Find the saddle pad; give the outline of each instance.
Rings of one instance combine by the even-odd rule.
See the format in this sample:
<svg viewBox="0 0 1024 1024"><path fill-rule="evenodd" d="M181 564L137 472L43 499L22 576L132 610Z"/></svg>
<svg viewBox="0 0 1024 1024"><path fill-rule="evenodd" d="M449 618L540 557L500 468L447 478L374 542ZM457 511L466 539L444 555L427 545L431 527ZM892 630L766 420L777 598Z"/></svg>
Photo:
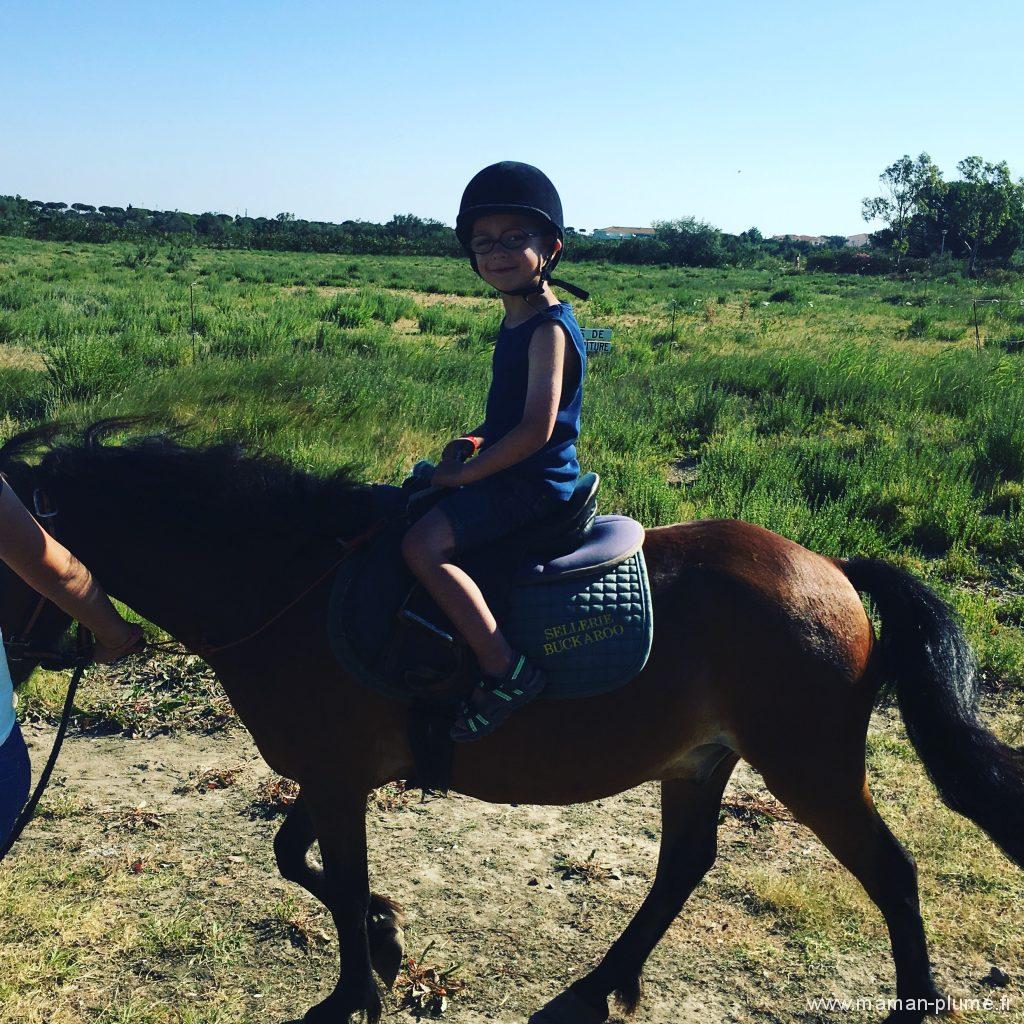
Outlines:
<svg viewBox="0 0 1024 1024"><path fill-rule="evenodd" d="M512 589L508 606L500 625L512 645L522 651L543 671L548 683L538 699L559 699L585 697L607 692L626 683L643 669L649 655L653 637L653 612L646 566L642 549L612 568L591 576L570 576L538 586L518 586Z"/></svg>
<svg viewBox="0 0 1024 1024"><path fill-rule="evenodd" d="M508 560L484 566L467 564L467 571L477 580L511 644L524 651L549 677L541 698L587 697L622 686L642 670L649 654L653 634L652 607L642 545L643 527L606 516L620 557L633 548L629 555L615 565L599 564L582 571L576 563L564 574L547 573L527 564L518 574ZM453 627L416 584L400 553L400 541L406 525L397 522L342 565L332 587L327 626L331 648L337 660L365 685L383 695L408 700L417 697L401 679L399 670L415 668L396 632L396 611L403 602L434 625L449 631ZM425 663L450 664L450 653L435 662L437 653L457 650L421 634L433 650L424 651ZM465 685L473 685L471 672Z"/></svg>

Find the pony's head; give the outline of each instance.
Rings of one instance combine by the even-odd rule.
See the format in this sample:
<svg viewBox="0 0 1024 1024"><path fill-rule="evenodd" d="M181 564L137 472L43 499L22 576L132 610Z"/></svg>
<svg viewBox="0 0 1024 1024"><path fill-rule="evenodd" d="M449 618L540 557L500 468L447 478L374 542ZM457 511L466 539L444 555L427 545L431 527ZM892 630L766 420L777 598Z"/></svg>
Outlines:
<svg viewBox="0 0 1024 1024"><path fill-rule="evenodd" d="M224 599L205 592L196 582L210 569L217 578L233 581L230 605L244 615L268 575L275 572L287 582L289 565L323 561L323 550L337 551L337 540L361 534L380 513L380 498L375 488L357 482L346 468L323 477L304 471L273 455L251 451L234 439L194 445L183 443L184 427L133 436L129 433L141 420L102 420L78 431L51 425L23 432L0 447L0 467L23 504L94 573L101 584L144 615L172 608L199 611L204 596L223 610ZM31 647L53 647L69 619L48 602L33 622L38 595L0 563L0 625L6 638L24 639L25 623L31 623ZM32 664L17 673L26 677Z"/></svg>

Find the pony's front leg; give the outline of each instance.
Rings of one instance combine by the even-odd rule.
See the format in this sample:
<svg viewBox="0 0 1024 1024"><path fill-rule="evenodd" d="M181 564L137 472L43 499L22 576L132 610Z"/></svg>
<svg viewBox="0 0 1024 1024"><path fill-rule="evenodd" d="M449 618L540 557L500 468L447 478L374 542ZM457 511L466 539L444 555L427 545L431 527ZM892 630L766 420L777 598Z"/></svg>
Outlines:
<svg viewBox="0 0 1024 1024"><path fill-rule="evenodd" d="M370 898L367 865L365 811L367 792L324 789L303 786L303 795L319 843L323 867L324 901L331 913L338 933L340 960L339 982L331 995L308 1011L303 1019L306 1024L347 1024L364 1010L370 1024L376 1024L382 1013L381 997L372 974L367 929L367 912Z"/></svg>
<svg viewBox="0 0 1024 1024"><path fill-rule="evenodd" d="M310 866L307 855L316 837L304 800L300 794L288 811L274 841L275 856L282 877L298 884L327 907L328 903L323 870L318 866ZM400 906L390 898L371 892L367 916L368 939L372 966L387 989L391 989L400 970L404 955L404 916Z"/></svg>

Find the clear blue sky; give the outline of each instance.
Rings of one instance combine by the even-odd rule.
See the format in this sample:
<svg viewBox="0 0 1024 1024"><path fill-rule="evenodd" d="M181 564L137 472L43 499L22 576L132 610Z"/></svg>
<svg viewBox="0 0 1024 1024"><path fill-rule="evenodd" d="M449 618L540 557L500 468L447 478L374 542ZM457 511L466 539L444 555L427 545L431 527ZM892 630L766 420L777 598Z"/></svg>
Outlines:
<svg viewBox="0 0 1024 1024"><path fill-rule="evenodd" d="M307 218L385 220L400 211L453 223L462 189L475 170L498 159L520 159L545 169L562 194L567 224L588 228L694 215L731 232L755 225L765 233L861 232L860 199L875 192L880 169L902 154L928 151L950 177L965 154L1007 160L1016 178L1024 174L1023 6L1016 0L972 5L944 0L766 3L741 1L489 3L482 0L401 0L269 3L253 1L0 2L0 191L46 200L266 215L286 210Z"/></svg>

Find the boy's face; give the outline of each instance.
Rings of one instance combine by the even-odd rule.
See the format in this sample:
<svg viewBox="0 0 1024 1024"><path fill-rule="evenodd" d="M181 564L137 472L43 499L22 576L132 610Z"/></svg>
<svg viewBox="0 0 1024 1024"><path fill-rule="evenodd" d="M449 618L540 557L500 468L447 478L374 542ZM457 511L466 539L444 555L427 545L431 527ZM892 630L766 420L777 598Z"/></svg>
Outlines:
<svg viewBox="0 0 1024 1024"><path fill-rule="evenodd" d="M526 215L511 213L499 213L478 218L473 225L471 239L485 238L495 242L490 252L476 257L480 274L485 281L500 290L512 290L529 284L537 276L543 256L551 257L561 249L561 243L544 222ZM539 233L523 239L523 248L518 251L510 251L496 241L504 234L511 231Z"/></svg>

